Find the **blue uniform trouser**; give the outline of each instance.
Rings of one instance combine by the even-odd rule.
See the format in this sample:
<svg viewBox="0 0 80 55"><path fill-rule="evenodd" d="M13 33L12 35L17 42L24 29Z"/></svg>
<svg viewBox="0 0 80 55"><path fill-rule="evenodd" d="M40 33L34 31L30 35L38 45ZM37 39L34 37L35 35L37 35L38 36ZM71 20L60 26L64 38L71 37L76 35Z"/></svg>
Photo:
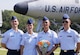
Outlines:
<svg viewBox="0 0 80 55"><path fill-rule="evenodd" d="M62 50L61 49L60 55L75 55L75 54L74 50L69 50L66 52L65 52Z"/></svg>
<svg viewBox="0 0 80 55"><path fill-rule="evenodd" d="M12 50L8 49L7 55L20 55L20 51L14 50Z"/></svg>

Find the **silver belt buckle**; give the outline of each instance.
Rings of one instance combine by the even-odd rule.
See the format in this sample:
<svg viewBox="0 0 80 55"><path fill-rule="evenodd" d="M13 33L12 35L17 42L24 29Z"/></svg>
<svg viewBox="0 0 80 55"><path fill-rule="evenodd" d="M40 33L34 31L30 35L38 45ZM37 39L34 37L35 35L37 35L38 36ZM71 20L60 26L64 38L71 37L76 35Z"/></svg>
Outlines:
<svg viewBox="0 0 80 55"><path fill-rule="evenodd" d="M67 52L67 50L64 50L64 52Z"/></svg>

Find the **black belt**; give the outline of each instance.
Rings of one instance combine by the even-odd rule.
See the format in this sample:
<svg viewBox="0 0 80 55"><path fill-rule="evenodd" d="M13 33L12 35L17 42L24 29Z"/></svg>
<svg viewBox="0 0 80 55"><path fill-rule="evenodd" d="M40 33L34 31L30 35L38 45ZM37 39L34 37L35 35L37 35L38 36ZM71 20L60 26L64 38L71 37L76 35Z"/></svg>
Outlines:
<svg viewBox="0 0 80 55"><path fill-rule="evenodd" d="M76 52L73 50L60 50L63 52L69 52L71 51Z"/></svg>
<svg viewBox="0 0 80 55"><path fill-rule="evenodd" d="M8 51L13 51L17 52L21 50L16 50L8 49Z"/></svg>

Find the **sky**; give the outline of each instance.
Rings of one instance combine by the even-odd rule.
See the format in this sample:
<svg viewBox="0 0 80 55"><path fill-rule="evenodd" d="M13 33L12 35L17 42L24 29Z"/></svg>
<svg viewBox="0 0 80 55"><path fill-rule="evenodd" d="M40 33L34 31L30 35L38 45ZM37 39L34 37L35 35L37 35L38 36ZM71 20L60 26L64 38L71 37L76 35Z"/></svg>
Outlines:
<svg viewBox="0 0 80 55"><path fill-rule="evenodd" d="M25 0L1 0L0 3L0 10L13 10L14 5L17 3L27 1Z"/></svg>

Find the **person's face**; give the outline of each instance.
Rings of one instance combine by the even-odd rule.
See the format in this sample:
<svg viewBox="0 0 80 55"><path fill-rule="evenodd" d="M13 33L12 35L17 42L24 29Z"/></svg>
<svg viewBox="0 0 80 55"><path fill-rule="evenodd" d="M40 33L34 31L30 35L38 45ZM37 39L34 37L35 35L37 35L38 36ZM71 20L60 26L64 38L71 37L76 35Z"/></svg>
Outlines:
<svg viewBox="0 0 80 55"><path fill-rule="evenodd" d="M27 24L27 29L28 31L33 30L33 24Z"/></svg>
<svg viewBox="0 0 80 55"><path fill-rule="evenodd" d="M43 21L43 28L49 28L50 24L49 20L45 20L47 21Z"/></svg>
<svg viewBox="0 0 80 55"><path fill-rule="evenodd" d="M19 23L20 22L16 19L14 20L12 20L11 23L12 27L18 27Z"/></svg>
<svg viewBox="0 0 80 55"><path fill-rule="evenodd" d="M69 19L65 19L64 21L63 19L63 24L64 28L69 28L71 24L71 21Z"/></svg>

